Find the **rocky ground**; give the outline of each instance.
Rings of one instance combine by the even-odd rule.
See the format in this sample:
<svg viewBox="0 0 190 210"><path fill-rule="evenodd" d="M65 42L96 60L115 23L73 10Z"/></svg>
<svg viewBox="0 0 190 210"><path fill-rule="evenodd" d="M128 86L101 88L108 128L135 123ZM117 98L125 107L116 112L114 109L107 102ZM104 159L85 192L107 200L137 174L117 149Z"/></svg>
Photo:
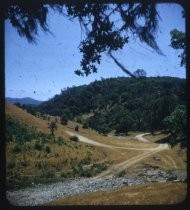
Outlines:
<svg viewBox="0 0 190 210"><path fill-rule="evenodd" d="M149 182L159 182L178 181L182 182L186 181L187 176L185 172L181 171L177 171L168 172L162 171L158 168L148 167L150 166L145 166L141 169L141 173L137 174L135 178L120 177L106 178L100 178L96 179L92 178L83 178L72 180L68 180L64 182L55 183L55 184L42 185L38 185L31 188L22 189L22 190L9 191L8 190L6 194L7 198L12 205L21 206L37 206L42 205L50 201L60 198L77 195L79 194L98 191L101 190L105 190L112 189L124 186L129 186L143 184Z"/></svg>

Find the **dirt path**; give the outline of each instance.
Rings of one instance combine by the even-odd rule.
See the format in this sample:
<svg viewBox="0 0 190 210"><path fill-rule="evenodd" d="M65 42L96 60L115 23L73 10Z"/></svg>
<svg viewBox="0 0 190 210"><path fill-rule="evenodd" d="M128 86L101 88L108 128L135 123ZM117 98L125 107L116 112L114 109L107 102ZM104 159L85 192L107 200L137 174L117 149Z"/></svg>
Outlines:
<svg viewBox="0 0 190 210"><path fill-rule="evenodd" d="M167 144L160 144L156 147L150 148L143 147L145 148L131 147L123 147L117 146L106 144L100 143L91 139L88 138L75 133L70 131L64 131L71 136L77 136L79 139L79 141L84 143L91 144L95 146L106 147L106 148L115 149L133 150L150 151L155 151L165 149L169 148Z"/></svg>
<svg viewBox="0 0 190 210"><path fill-rule="evenodd" d="M143 136L151 134L149 133L144 133L136 136L134 137L139 141L147 143L152 143L143 137Z"/></svg>
<svg viewBox="0 0 190 210"><path fill-rule="evenodd" d="M143 159L148 157L160 151L165 149L169 149L169 148L168 144L160 144L156 147L150 148L139 148L133 147L135 148L129 147L123 147L115 146L107 144L100 143L88 138L75 133L70 131L64 131L71 136L77 136L79 139L79 141L97 146L104 147L112 149L116 149L135 150L139 150L143 151L143 153L139 155L137 155L120 163L118 163L113 165L107 170L103 172L94 178L95 179L107 176L111 176L122 171L123 170L138 162ZM141 134L136 136L136 137L139 141L151 143L142 136L150 134L148 133L144 133L146 134Z"/></svg>

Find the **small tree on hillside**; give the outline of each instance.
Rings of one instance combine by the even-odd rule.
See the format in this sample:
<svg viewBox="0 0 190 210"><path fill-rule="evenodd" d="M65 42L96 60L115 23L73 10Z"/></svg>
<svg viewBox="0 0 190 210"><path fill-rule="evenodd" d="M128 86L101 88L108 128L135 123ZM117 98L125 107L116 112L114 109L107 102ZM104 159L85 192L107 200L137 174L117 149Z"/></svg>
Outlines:
<svg viewBox="0 0 190 210"><path fill-rule="evenodd" d="M50 130L52 136L54 136L54 131L57 130L57 126L56 122L52 121L53 122L48 123L48 127Z"/></svg>
<svg viewBox="0 0 190 210"><path fill-rule="evenodd" d="M145 70L141 69L137 69L133 74L136 78L143 78L147 76L147 74Z"/></svg>
<svg viewBox="0 0 190 210"><path fill-rule="evenodd" d="M181 146L186 145L187 131L186 124L187 120L186 111L186 107L183 105L178 105L175 109L171 114L171 115L166 117L163 121L166 127L166 128L171 135L170 144L174 145L178 143L182 144L181 145Z"/></svg>
<svg viewBox="0 0 190 210"><path fill-rule="evenodd" d="M63 125L67 125L68 121L68 117L66 115L62 115L60 121L61 119L61 124Z"/></svg>
<svg viewBox="0 0 190 210"><path fill-rule="evenodd" d="M77 131L79 131L79 126L77 124L75 127L75 131L79 132Z"/></svg>

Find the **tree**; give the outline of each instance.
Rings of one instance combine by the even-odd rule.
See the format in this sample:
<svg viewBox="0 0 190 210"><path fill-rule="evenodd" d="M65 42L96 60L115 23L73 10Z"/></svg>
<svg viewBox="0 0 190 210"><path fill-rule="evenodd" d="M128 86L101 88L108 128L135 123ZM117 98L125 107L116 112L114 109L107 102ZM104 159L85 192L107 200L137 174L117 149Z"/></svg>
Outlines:
<svg viewBox="0 0 190 210"><path fill-rule="evenodd" d="M85 36L81 41L79 47L80 51L82 54L82 59L80 64L81 68L74 71L78 75L88 75L97 71L96 65L101 63L102 53L105 53L127 74L134 77L132 73L128 70L113 56L112 52L122 49L129 41L129 34L131 33L147 44L159 53L162 54L155 40L155 36L158 26L158 20L159 16L156 9L156 5L153 3L148 3L144 1L140 3L133 2L123 3L117 2L110 4L105 4L96 2L94 3L88 3L85 1L60 4L59 3L48 5L41 2L23 2L19 4L11 5L7 4L5 15L6 19L9 19L13 27L15 27L20 36L26 37L29 42L36 42L36 36L38 33L38 26L40 26L44 32L48 32L51 33L47 23L47 13L51 10L57 11L65 17L78 20L81 26L81 30L85 32ZM119 17L120 21L114 21L115 17ZM140 20L144 19L144 25L140 24Z"/></svg>
<svg viewBox="0 0 190 210"><path fill-rule="evenodd" d="M49 125L48 128L50 129L52 137L53 135L54 137L54 131L57 130L57 126L56 122L52 121L51 122L47 124Z"/></svg>
<svg viewBox="0 0 190 210"><path fill-rule="evenodd" d="M181 58L181 66L185 66L186 65L186 61L185 46L185 33L181 31L179 31L176 29L175 29L170 32L171 38L171 42L170 46L175 49L177 50L180 49L182 50L182 52L179 56L178 54L178 57Z"/></svg>
<svg viewBox="0 0 190 210"><path fill-rule="evenodd" d="M137 69L133 74L136 78L139 78L146 77L147 74L145 70L141 69Z"/></svg>
<svg viewBox="0 0 190 210"><path fill-rule="evenodd" d="M171 138L170 143L174 145L175 144L179 142L180 142L181 146L182 145L186 144L186 136L187 132L186 123L186 107L183 105L178 105L175 109L171 114L172 115L167 116L163 121L165 125L167 130L168 130L171 135Z"/></svg>
<svg viewBox="0 0 190 210"><path fill-rule="evenodd" d="M79 131L79 126L77 124L75 127L75 131L79 132L77 131Z"/></svg>
<svg viewBox="0 0 190 210"><path fill-rule="evenodd" d="M67 125L68 121L68 117L66 115L62 115L60 121L61 119L61 124L63 125Z"/></svg>

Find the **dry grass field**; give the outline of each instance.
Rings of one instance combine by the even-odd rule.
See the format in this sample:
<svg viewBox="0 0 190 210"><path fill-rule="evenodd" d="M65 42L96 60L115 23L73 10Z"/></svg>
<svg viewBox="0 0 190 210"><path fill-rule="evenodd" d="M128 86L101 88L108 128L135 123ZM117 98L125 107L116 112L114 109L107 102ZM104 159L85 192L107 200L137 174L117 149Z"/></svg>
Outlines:
<svg viewBox="0 0 190 210"><path fill-rule="evenodd" d="M13 152L15 147L19 145L15 142L6 143L6 173L7 182L9 187L14 184L26 186L43 181L60 180L72 177L86 176L88 177L97 175L94 171L103 172L107 170L113 175L117 175L120 164L125 168L121 169L129 176L134 174L138 174L139 166L147 165L158 167L163 170L186 170L186 151L177 146L168 149L160 150L151 153L148 149L154 149L158 147L157 141L166 137L165 134L158 132L153 135L147 135L146 138L150 143L139 142L135 137L140 132L130 132L128 137L122 138L101 135L90 129L83 129L80 124L70 121L66 127L58 123L58 128L55 132L55 136L64 138L60 143L58 140L43 144L40 149L35 149L35 145L40 141L35 139L29 142L25 142L20 148L20 152ZM107 204L111 205L130 204L171 204L181 202L185 199L186 193L186 184L180 183L160 183L148 185L127 187L110 191L102 192L97 192L63 199L53 202L48 205L72 205L79 204L102 205ZM6 113L30 127L35 126L38 131L49 134L48 121L34 116L11 104L6 104ZM110 146L111 147L103 147L77 142L71 141L67 132L64 131L69 131L79 135ZM79 132L74 131L75 125L79 125ZM155 156L161 159L158 161L154 159ZM111 170L114 165L116 170ZM47 153L47 146L49 149ZM100 165L94 165L95 163Z"/></svg>
<svg viewBox="0 0 190 210"><path fill-rule="evenodd" d="M45 204L47 206L52 206L75 205L148 205L179 204L185 200L187 195L187 188L186 184L182 183L155 183L153 184L147 184L128 187L124 187L108 191L101 191L85 194L78 196L68 197L61 199Z"/></svg>

